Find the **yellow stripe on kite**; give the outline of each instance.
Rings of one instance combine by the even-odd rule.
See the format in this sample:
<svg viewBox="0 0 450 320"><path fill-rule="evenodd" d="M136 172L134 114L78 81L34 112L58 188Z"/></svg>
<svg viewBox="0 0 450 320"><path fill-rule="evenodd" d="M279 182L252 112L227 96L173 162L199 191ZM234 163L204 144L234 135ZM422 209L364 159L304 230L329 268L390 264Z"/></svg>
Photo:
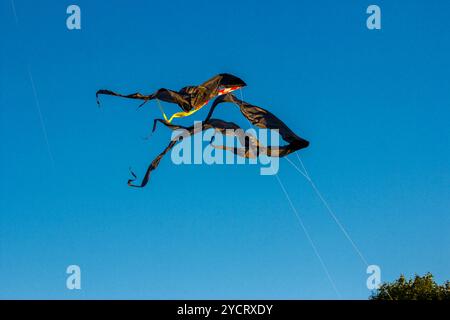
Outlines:
<svg viewBox="0 0 450 320"><path fill-rule="evenodd" d="M191 115L199 110L203 107L208 104L209 100L202 105L198 107L187 112L181 111L183 112L178 112L174 114L169 118L168 119L166 115L162 109L161 104L160 106L159 101L157 98L158 104L165 120L169 123L171 123L174 118L180 118L185 117ZM235 86L237 87L225 88L223 89L218 92L217 96L218 96L232 92L240 88L241 87Z"/></svg>

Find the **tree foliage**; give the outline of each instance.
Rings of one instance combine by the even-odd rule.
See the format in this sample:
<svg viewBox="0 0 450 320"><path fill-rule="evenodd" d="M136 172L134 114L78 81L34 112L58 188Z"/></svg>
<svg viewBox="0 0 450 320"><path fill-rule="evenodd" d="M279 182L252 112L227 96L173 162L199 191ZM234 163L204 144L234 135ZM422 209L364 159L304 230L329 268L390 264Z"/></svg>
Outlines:
<svg viewBox="0 0 450 320"><path fill-rule="evenodd" d="M379 289L374 292L370 298L372 300L450 300L450 281L446 281L444 284L440 285L435 282L432 273L428 273L423 276L415 275L415 277L408 280L402 275L392 283L385 283L381 285Z"/></svg>

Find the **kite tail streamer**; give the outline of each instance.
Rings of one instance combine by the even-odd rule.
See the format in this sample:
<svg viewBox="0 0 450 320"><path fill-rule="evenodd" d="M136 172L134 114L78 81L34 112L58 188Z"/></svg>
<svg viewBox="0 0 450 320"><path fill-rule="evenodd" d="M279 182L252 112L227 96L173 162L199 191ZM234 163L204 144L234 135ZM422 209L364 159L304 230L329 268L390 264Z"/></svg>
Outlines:
<svg viewBox="0 0 450 320"><path fill-rule="evenodd" d="M144 177L140 185L133 184L137 177L134 173L134 172L131 171L132 176L133 174L133 179L129 179L128 181L128 185L132 187L141 188L145 187L149 180L151 172L156 169L164 155L172 149L178 141L176 140L171 140L171 141L167 147L154 159L148 168Z"/></svg>
<svg viewBox="0 0 450 320"><path fill-rule="evenodd" d="M269 147L267 151L267 155L282 157L291 153L309 146L309 142L295 134L287 125L274 115L268 111L260 107L252 105L239 99L231 94L226 94L215 99L207 116L204 122L208 122L214 112L215 109L220 103L229 102L233 103L239 107L242 114L252 124L259 128L272 129L278 130L280 135L284 141L288 142L288 145L282 147L274 148Z"/></svg>
<svg viewBox="0 0 450 320"><path fill-rule="evenodd" d="M210 143L214 148L229 150L240 156L247 158L255 158L259 153L259 141L253 136L245 133L239 126L232 122L228 122L218 119L211 119L207 122L202 123L201 127L195 126L186 127L184 126L172 124L165 120L161 119L154 119L153 131L154 131L158 122L161 123L172 130L181 130L179 135L175 136L164 150L152 161L145 174L141 184L137 185L133 184L137 177L133 172L131 172L133 179L128 180L128 185L133 187L144 188L149 181L151 172L156 169L163 157L179 142L185 138L209 129L213 129L218 132L224 135L233 135L238 137L242 145L247 137L250 143L246 142L244 148L220 146L216 146L212 144L212 139Z"/></svg>
<svg viewBox="0 0 450 320"><path fill-rule="evenodd" d="M96 97L97 103L100 107L99 95L108 95L121 97L125 98L134 99L145 100L143 104L142 105L148 101L154 98L153 95L144 95L140 93L136 93L125 95L117 93L116 92L104 89L103 89L96 91Z"/></svg>
<svg viewBox="0 0 450 320"><path fill-rule="evenodd" d="M100 106L99 95L108 95L120 97L125 98L132 99L145 100L140 106L151 100L156 99L167 102L178 104L183 111L190 111L192 108L190 104L189 98L186 94L182 94L178 92L168 89L162 88L149 95L144 95L138 92L136 93L125 95L110 90L102 89L97 91L96 94L97 104Z"/></svg>

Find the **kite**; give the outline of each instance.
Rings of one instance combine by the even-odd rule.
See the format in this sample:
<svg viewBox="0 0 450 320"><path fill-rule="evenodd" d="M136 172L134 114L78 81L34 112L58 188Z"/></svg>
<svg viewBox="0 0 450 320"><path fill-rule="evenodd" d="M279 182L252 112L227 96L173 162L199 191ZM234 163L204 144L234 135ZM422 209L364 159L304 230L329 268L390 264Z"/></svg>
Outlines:
<svg viewBox="0 0 450 320"><path fill-rule="evenodd" d="M135 93L127 95L123 95L109 90L100 90L96 92L97 104L99 104L99 98L98 100L99 94L117 96L132 99L144 100L145 101L138 106L141 107L150 100L156 99L171 103L176 103L183 111L176 113L169 117L163 112L163 116L166 121L170 123L175 118L179 118L188 116L198 111L212 99L217 96L226 94L246 86L246 83L233 75L224 73L217 75L198 86L188 86L183 88L179 91L175 91L163 88L160 89L153 93L148 95L144 95L140 93Z"/></svg>
<svg viewBox="0 0 450 320"><path fill-rule="evenodd" d="M190 136L211 129L223 135L232 135L237 137L242 147L217 146L213 144L214 136L209 143L215 148L230 151L238 156L246 158L253 158L263 155L274 157L283 157L309 146L309 142L295 134L288 126L273 114L267 110L238 99L231 92L246 86L245 82L235 76L223 73L216 76L198 86L183 87L179 92L163 88L150 95L143 95L139 93L124 95L106 89L98 90L96 96L99 105L99 94L117 96L127 98L144 100L140 107L150 100L155 99L177 104L183 111L176 113L169 117L162 111L163 119L154 119L152 133L156 130L157 124L161 123L172 130L180 130L181 133L175 136L166 147L150 164L140 184L133 184L137 177L131 170L133 179L128 180L128 186L141 188L146 186L149 180L151 172L157 168L161 160L177 143ZM212 118L213 113L218 105L227 102L237 106L244 117L254 126L264 129L275 129L287 144L282 146L264 146L252 134L244 132L237 124L218 119ZM188 116L196 112L214 98L215 99L207 116L200 126L193 125L189 127L173 124L172 119Z"/></svg>

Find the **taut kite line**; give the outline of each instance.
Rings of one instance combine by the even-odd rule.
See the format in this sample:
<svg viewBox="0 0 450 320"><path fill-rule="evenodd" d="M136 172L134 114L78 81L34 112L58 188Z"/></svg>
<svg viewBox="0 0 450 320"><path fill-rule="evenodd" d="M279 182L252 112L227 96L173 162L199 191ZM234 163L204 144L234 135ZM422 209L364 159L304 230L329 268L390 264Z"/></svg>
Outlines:
<svg viewBox="0 0 450 320"><path fill-rule="evenodd" d="M216 76L197 86L187 86L178 91L162 88L151 94L145 95L138 93L126 95L103 89L96 92L96 98L99 105L99 95L110 95L133 99L143 100L139 107L154 99L176 104L183 110L169 117L162 111L163 119L154 119L153 131L155 131L158 121L172 130L184 129L183 133L173 138L165 149L151 162L141 183L137 185L133 183L136 178L135 174L131 172L134 178L128 181L128 185L134 187L144 187L148 182L152 171L157 168L162 158L166 154L179 142L184 138L211 128L224 135L233 135L237 137L243 147L212 146L216 148L231 151L239 156L247 158L254 158L262 154L274 157L282 157L308 146L309 142L295 134L292 130L273 114L263 108L250 104L235 97L231 92L246 86L244 81L233 75L224 73ZM248 133L244 133L239 126L234 123L212 118L213 112L218 105L225 102L229 102L235 104L246 119L254 126L265 129L277 129L282 139L288 143L283 146L264 146L260 144L256 137ZM186 127L172 124L172 119L188 116L196 112L215 98L207 117L200 127L194 126Z"/></svg>

